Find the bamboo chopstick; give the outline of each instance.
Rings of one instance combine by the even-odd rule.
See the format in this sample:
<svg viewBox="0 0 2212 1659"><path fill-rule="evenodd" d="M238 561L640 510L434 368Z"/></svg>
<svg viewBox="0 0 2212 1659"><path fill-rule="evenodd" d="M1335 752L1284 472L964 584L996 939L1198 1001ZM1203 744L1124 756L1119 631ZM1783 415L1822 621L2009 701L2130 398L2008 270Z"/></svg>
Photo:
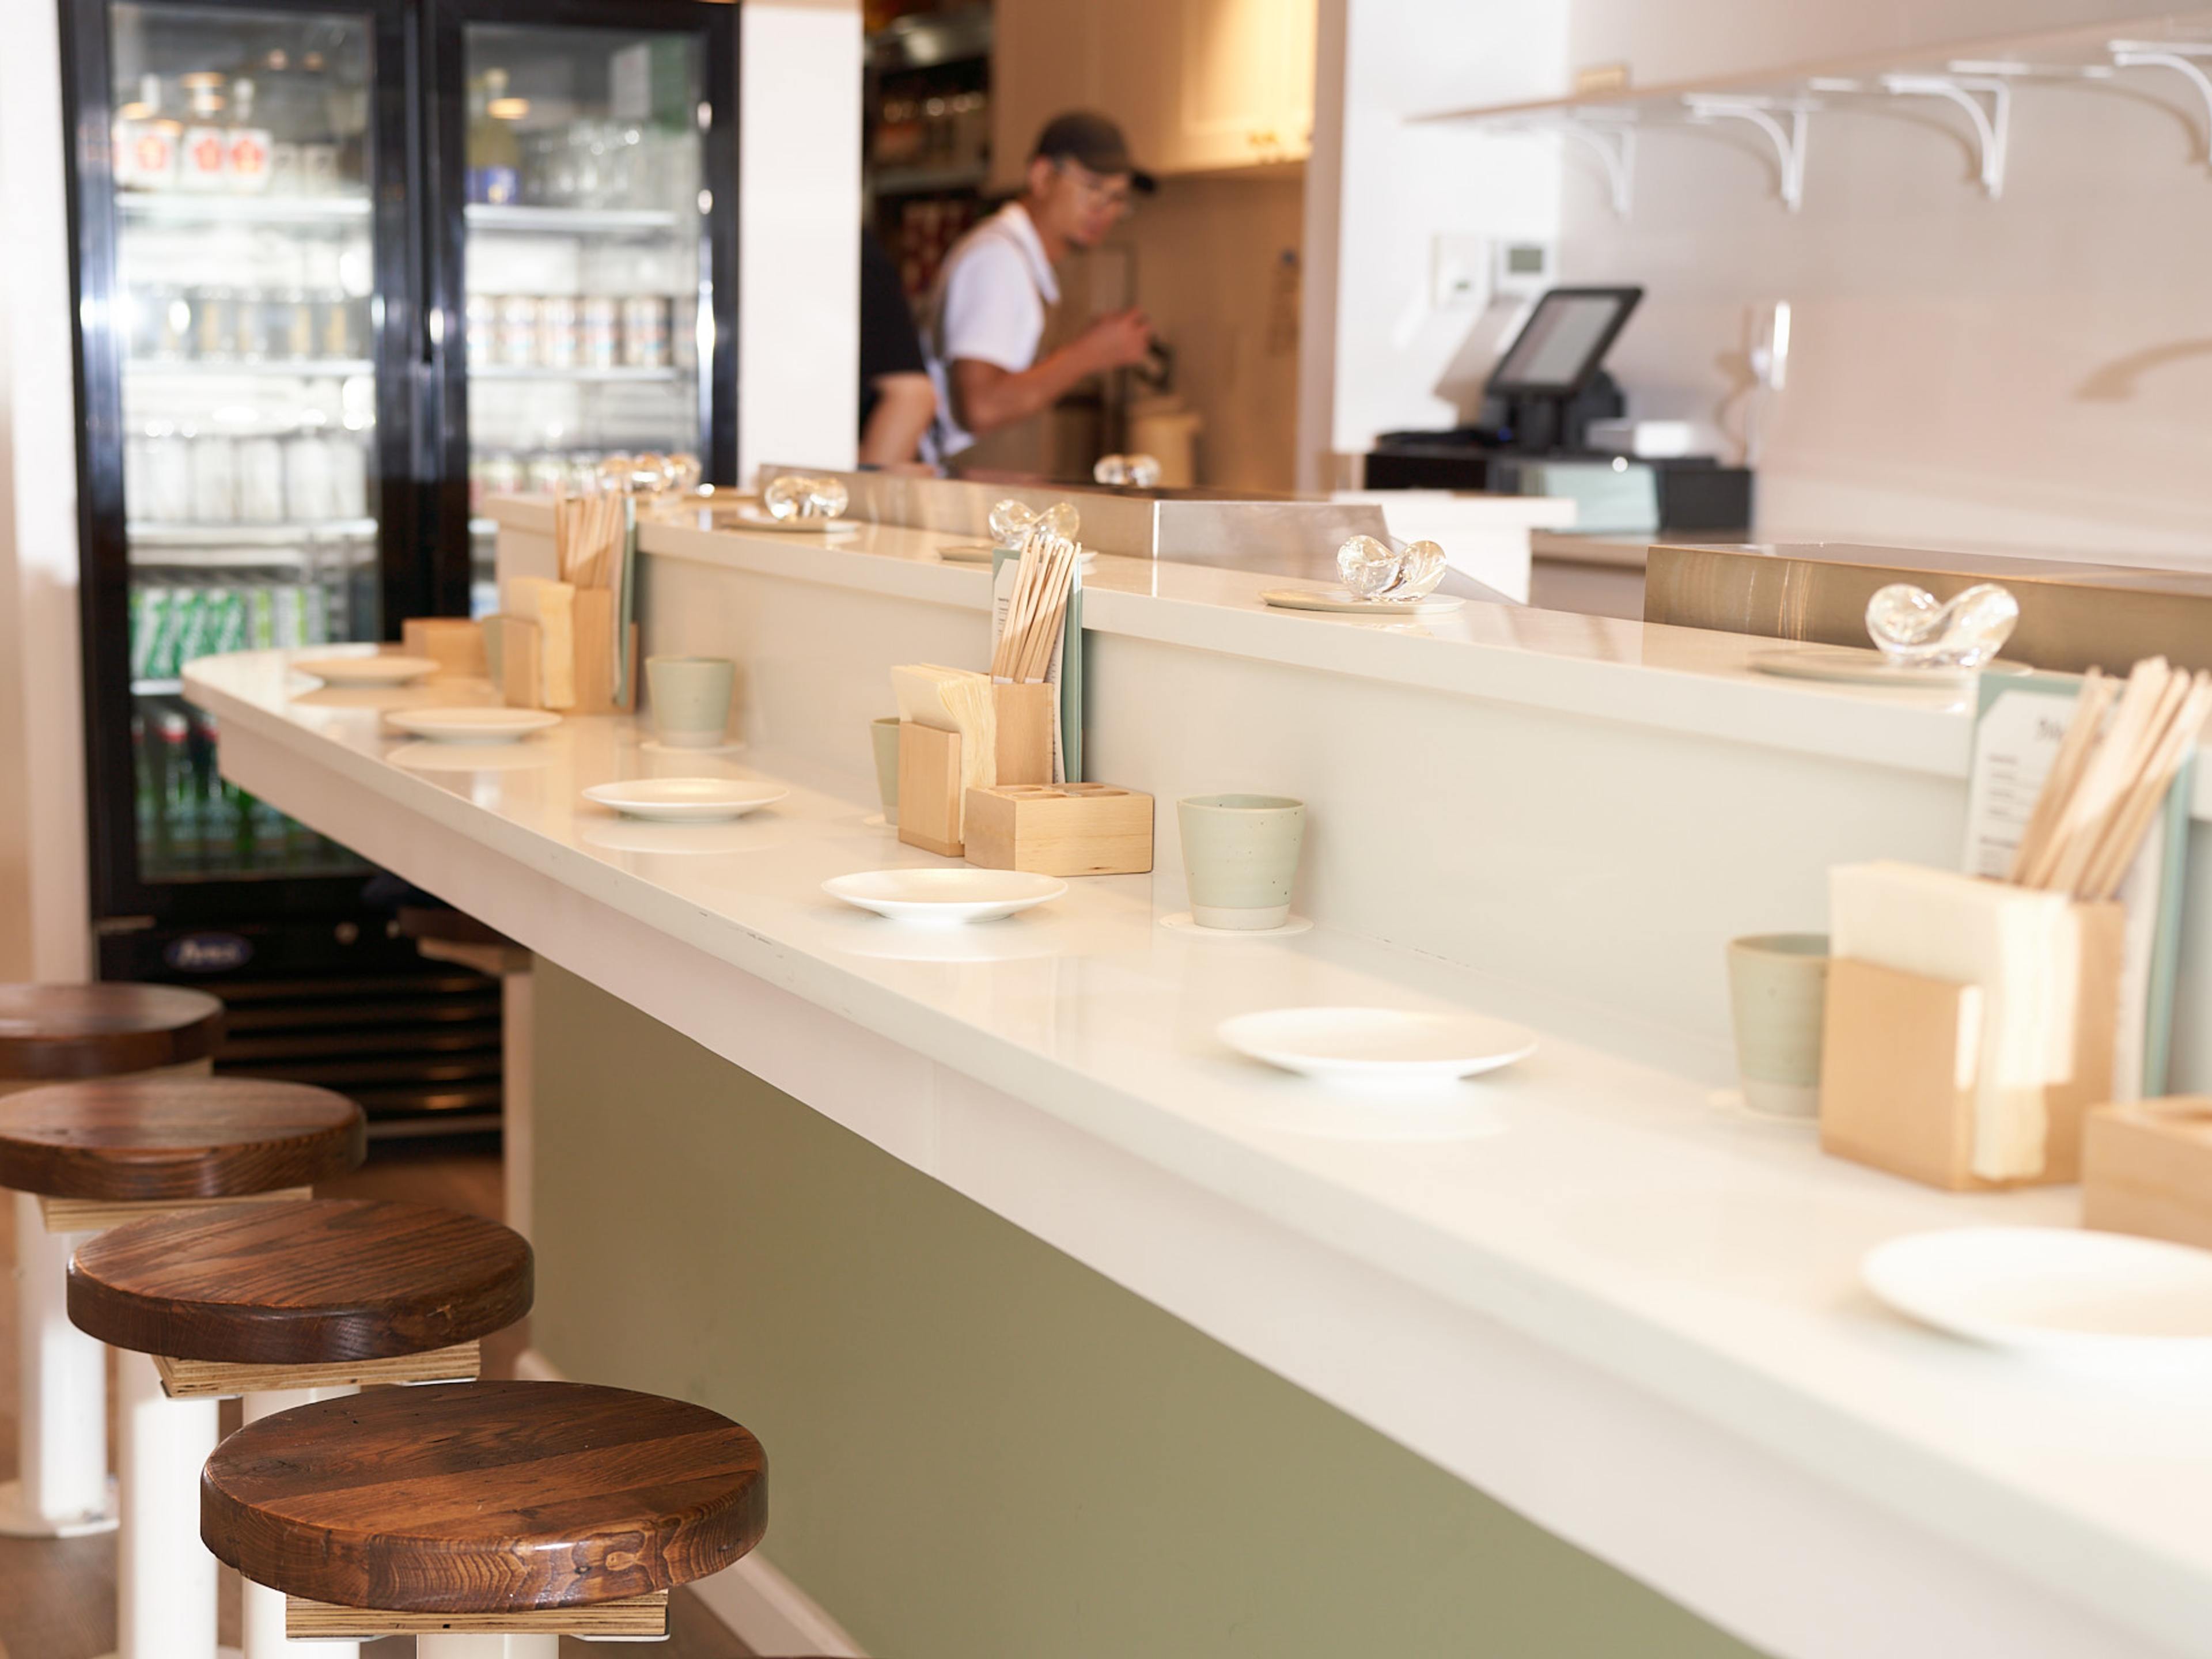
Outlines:
<svg viewBox="0 0 2212 1659"><path fill-rule="evenodd" d="M2076 896L2101 900L2113 897L2131 871L2144 837L2192 746L2201 740L2206 720L2212 715L2212 674L2200 671L2188 684L2185 694L2160 734L2148 762L2111 821Z"/></svg>
<svg viewBox="0 0 2212 1659"><path fill-rule="evenodd" d="M2094 745L2101 721L2119 684L2093 666L2087 672L2070 722L2046 776L2015 853L2007 879L2016 884L2033 884L2029 874L2040 867L2060 810L2076 781Z"/></svg>

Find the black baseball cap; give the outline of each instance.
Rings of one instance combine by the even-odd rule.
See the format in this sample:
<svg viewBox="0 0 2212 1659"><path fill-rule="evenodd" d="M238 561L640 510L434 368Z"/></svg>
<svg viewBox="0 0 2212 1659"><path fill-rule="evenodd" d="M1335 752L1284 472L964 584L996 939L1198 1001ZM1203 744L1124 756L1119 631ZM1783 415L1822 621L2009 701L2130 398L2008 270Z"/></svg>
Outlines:
<svg viewBox="0 0 2212 1659"><path fill-rule="evenodd" d="M1155 178L1133 164L1122 131L1110 118L1095 112L1078 110L1061 113L1048 122L1037 137L1030 159L1073 160L1094 173L1103 175L1127 174L1134 190L1149 195L1158 188Z"/></svg>

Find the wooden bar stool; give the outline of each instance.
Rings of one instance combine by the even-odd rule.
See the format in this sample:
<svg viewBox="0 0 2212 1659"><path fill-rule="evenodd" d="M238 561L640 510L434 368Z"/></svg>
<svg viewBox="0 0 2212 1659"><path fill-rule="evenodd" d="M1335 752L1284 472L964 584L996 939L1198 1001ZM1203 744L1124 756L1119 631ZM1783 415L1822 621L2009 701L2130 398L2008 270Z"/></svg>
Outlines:
<svg viewBox="0 0 2212 1659"><path fill-rule="evenodd" d="M109 1480L105 1355L69 1323L62 1305L63 1275L70 1247L67 1237L48 1234L33 1197L18 1194L15 1218L18 1267L19 1479L0 1485L0 1536L64 1537L105 1530L116 1524L112 1484ZM221 1032L223 1006L212 996L177 988L133 984L56 985L0 983L0 1097L58 1081L130 1073L206 1073Z"/></svg>
<svg viewBox="0 0 2212 1659"><path fill-rule="evenodd" d="M306 1196L311 1184L361 1164L366 1151L365 1121L358 1107L340 1095L306 1085L207 1077L148 1076L52 1085L0 1099L0 1185L36 1197L46 1230L88 1243L82 1236L152 1216ZM192 1544L191 1480L218 1436L215 1399L168 1400L150 1358L119 1354L121 1516L117 1592L125 1653L137 1659L206 1659L215 1652L216 1564ZM66 1308L61 1269L52 1294ZM105 1411L104 1374L93 1400Z"/></svg>
<svg viewBox="0 0 2212 1659"><path fill-rule="evenodd" d="M257 1204L138 1221L103 1233L79 1246L68 1277L68 1311L80 1328L112 1346L149 1357L170 1399L242 1398L247 1423L367 1384L471 1379L479 1373L478 1340L526 1316L532 1296L532 1253L520 1236L496 1223L453 1211L380 1200ZM245 1603L246 1659L334 1653L287 1642L283 1595L248 1581ZM125 1659L185 1653L167 1608L148 1599L121 1642ZM189 1522L173 1546L213 1567L196 1539L198 1467L165 1497ZM200 1651L213 1651L213 1618L186 1633Z"/></svg>
<svg viewBox="0 0 2212 1659"><path fill-rule="evenodd" d="M285 1593L295 1637L416 1635L419 1659L556 1659L561 1635L647 1639L666 1634L668 1590L726 1568L756 1546L766 1527L766 1464L758 1441L735 1423L702 1407L618 1389L573 1383L503 1382L384 1390L298 1407L248 1425L218 1447L201 1477L201 1533L210 1549L251 1580Z"/></svg>

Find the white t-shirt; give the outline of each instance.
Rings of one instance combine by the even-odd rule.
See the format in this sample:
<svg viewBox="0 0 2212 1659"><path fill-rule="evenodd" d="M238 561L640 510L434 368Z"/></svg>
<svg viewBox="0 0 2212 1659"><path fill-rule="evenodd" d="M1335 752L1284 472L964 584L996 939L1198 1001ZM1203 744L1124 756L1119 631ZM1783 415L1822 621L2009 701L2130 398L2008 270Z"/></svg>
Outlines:
<svg viewBox="0 0 2212 1659"><path fill-rule="evenodd" d="M949 457L974 445L976 438L960 425L953 412L948 367L957 358L975 359L1018 374L1032 367L1045 325L1047 307L1060 298L1054 272L1026 210L1013 202L968 233L948 254L930 310L923 343L938 396L939 413L933 434L939 458Z"/></svg>

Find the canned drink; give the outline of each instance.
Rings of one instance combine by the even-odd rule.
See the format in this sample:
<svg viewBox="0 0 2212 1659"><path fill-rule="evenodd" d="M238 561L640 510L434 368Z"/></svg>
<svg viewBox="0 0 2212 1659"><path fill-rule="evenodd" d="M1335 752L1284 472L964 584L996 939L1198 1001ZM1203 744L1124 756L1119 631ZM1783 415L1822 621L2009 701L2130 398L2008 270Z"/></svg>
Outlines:
<svg viewBox="0 0 2212 1659"><path fill-rule="evenodd" d="M568 471L567 465L558 455L539 454L530 459L525 472L525 482L529 491L538 494L552 494L565 483Z"/></svg>
<svg viewBox="0 0 2212 1659"><path fill-rule="evenodd" d="M286 482L283 452L280 441L271 435L239 440L236 447L237 515L240 521L263 523L282 522L286 514Z"/></svg>
<svg viewBox="0 0 2212 1659"><path fill-rule="evenodd" d="M303 194L321 196L334 193L339 181L338 149L335 143L307 143L301 145L301 178Z"/></svg>
<svg viewBox="0 0 2212 1659"><path fill-rule="evenodd" d="M465 307L465 336L468 361L471 367L484 367L497 361L498 301L492 295L471 293L468 295Z"/></svg>
<svg viewBox="0 0 2212 1659"><path fill-rule="evenodd" d="M331 459L333 515L340 519L357 520L368 517L368 448L358 434L349 433L329 440Z"/></svg>
<svg viewBox="0 0 2212 1659"><path fill-rule="evenodd" d="M221 435L203 435L193 439L191 448L191 518L204 523L233 523L238 516L236 445L230 437Z"/></svg>
<svg viewBox="0 0 2212 1659"><path fill-rule="evenodd" d="M167 607L166 590L157 586L134 586L130 592L130 625L129 645L130 672L133 680L154 678L152 666Z"/></svg>
<svg viewBox="0 0 2212 1659"><path fill-rule="evenodd" d="M294 436L285 446L285 491L289 515L294 521L310 524L325 522L337 516L332 463L328 441L319 434L307 433Z"/></svg>
<svg viewBox="0 0 2212 1659"><path fill-rule="evenodd" d="M627 298L622 303L623 358L625 366L641 368L659 368L670 366L669 301L661 296L637 295Z"/></svg>
<svg viewBox="0 0 2212 1659"><path fill-rule="evenodd" d="M581 350L580 310L576 298L568 295L548 295L538 301L538 362L546 367L564 368L576 367Z"/></svg>
<svg viewBox="0 0 2212 1659"><path fill-rule="evenodd" d="M128 508L133 516L167 525L185 522L193 519L193 474L191 441L171 428L149 433L145 460L146 494L143 501L130 503Z"/></svg>
<svg viewBox="0 0 2212 1659"><path fill-rule="evenodd" d="M365 355L355 326L355 302L341 291L334 290L317 296L313 307L321 356L336 361L352 360Z"/></svg>
<svg viewBox="0 0 2212 1659"><path fill-rule="evenodd" d="M526 295L506 295L499 299L499 362L508 367L533 367L537 361L539 305L536 298Z"/></svg>
<svg viewBox="0 0 2212 1659"><path fill-rule="evenodd" d="M611 296L586 296L580 305L581 325L582 367L596 370L618 367L620 333L618 302Z"/></svg>
<svg viewBox="0 0 2212 1659"><path fill-rule="evenodd" d="M191 297L193 331L193 356L204 360L225 361L236 356L235 298L227 289L206 288L196 290Z"/></svg>
<svg viewBox="0 0 2212 1659"><path fill-rule="evenodd" d="M276 642L274 623L274 611L271 589L264 583L258 583L245 592L246 613L246 644L248 648L263 649L273 647Z"/></svg>
<svg viewBox="0 0 2212 1659"><path fill-rule="evenodd" d="M270 153L269 188L271 194L291 197L305 193L303 148L300 143L280 141L272 143Z"/></svg>
<svg viewBox="0 0 2212 1659"><path fill-rule="evenodd" d="M314 356L316 332L314 307L304 289L289 289L279 301L283 340L281 356L294 360L305 360Z"/></svg>

